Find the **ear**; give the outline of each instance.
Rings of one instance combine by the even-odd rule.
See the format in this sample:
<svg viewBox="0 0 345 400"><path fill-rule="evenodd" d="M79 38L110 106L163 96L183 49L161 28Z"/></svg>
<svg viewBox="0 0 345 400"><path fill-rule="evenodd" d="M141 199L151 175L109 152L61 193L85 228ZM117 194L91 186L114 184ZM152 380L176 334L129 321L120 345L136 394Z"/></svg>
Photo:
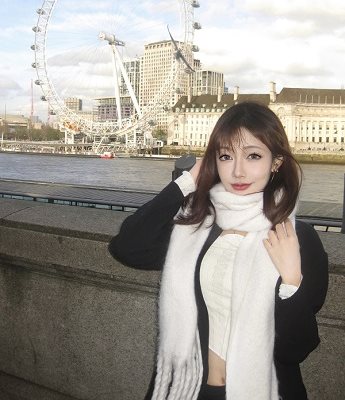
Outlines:
<svg viewBox="0 0 345 400"><path fill-rule="evenodd" d="M277 172L282 164L283 162L283 158L282 156L278 156L274 158L272 162L272 166L271 171L273 172Z"/></svg>

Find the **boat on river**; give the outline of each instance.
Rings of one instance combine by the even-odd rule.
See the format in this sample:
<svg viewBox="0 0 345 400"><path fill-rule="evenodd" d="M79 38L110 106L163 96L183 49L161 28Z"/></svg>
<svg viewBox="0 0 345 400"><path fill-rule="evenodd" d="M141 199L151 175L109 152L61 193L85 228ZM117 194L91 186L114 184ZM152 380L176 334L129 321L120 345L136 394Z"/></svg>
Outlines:
<svg viewBox="0 0 345 400"><path fill-rule="evenodd" d="M115 158L115 154L112 152L102 152L104 153L100 154L100 158L107 159L111 159Z"/></svg>

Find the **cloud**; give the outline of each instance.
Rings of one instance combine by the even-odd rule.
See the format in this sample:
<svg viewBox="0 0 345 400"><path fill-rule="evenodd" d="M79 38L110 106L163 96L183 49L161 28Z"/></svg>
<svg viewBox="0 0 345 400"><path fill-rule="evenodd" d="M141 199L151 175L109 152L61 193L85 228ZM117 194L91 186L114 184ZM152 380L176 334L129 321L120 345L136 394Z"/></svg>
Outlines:
<svg viewBox="0 0 345 400"><path fill-rule="evenodd" d="M219 0L217 1L200 1L200 8L194 9L194 20L201 23L203 29L194 31L194 43L200 47L200 52L195 54L205 68L223 72L226 82L231 88L237 84L242 92L267 92L271 80L277 81L277 88L284 86L297 87L339 87L345 83L343 55L345 51L345 4L343 0L331 0L327 2L319 0ZM181 31L178 25L180 1L158 0L128 1L60 0L56 5L48 27L47 46L48 74L59 93L87 97L107 95L113 74L108 44L99 40L98 35L102 30L116 35L118 39L126 42L126 46L119 49L124 58L139 56L143 53L144 44L168 39L167 23L176 41L181 39ZM32 27L36 24L38 16L34 11L43 4L40 0L23 1L13 0L4 7L3 25L0 34L1 46L0 55L0 91L7 96L7 106L20 109L16 104L22 103L23 110L30 110L30 79L36 79L35 72L30 66L34 59L34 53L30 49L35 37ZM42 94L40 87L34 86L35 109L46 112L47 104L37 101Z"/></svg>
<svg viewBox="0 0 345 400"><path fill-rule="evenodd" d="M18 83L11 79L5 76L0 76L0 92L2 97L4 97L15 94L23 93L23 90Z"/></svg>
<svg viewBox="0 0 345 400"><path fill-rule="evenodd" d="M267 0L245 0L241 1L237 0L236 4L246 12L255 14L259 18L271 19L281 17L296 21L307 21L315 23L315 28L320 32L342 26L345 16L345 3L341 0L330 0L326 2L322 0L292 0L288 1L284 0L277 0L273 1Z"/></svg>

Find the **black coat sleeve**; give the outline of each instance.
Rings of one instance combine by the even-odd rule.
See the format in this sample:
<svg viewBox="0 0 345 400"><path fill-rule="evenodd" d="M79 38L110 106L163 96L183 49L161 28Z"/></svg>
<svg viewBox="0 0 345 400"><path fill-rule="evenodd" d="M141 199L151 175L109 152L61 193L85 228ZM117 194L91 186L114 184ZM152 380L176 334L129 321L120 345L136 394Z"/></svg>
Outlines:
<svg viewBox="0 0 345 400"><path fill-rule="evenodd" d="M111 255L125 265L137 268L150 270L162 268L164 261L173 225L173 219L183 203L184 197L179 187L175 182L171 182L168 186L163 189L156 197L141 207L133 214L126 218L121 227L118 235L112 238L108 246Z"/></svg>
<svg viewBox="0 0 345 400"><path fill-rule="evenodd" d="M297 221L296 224L296 230L299 240L301 255L301 262L303 278L300 286L296 293L289 298L283 300L278 297L278 290L281 280L280 278L277 284L275 306L275 325L276 329L275 352L275 357L278 362L285 364L294 364L302 362L308 355L312 351L317 347L320 341L318 333L318 329L315 315L319 311L323 304L326 296L328 285L328 258L321 241L314 228L307 224Z"/></svg>

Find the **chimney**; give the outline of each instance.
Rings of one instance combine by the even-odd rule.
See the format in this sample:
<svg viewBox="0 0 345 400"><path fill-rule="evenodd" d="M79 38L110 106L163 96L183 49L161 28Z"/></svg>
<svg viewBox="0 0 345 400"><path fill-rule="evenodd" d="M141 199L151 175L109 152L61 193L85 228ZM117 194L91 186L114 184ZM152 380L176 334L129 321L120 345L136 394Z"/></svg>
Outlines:
<svg viewBox="0 0 345 400"><path fill-rule="evenodd" d="M217 92L217 102L219 103L221 102L222 94L222 89L219 85Z"/></svg>
<svg viewBox="0 0 345 400"><path fill-rule="evenodd" d="M192 93L192 89L190 86L188 89L187 103L191 103Z"/></svg>
<svg viewBox="0 0 345 400"><path fill-rule="evenodd" d="M234 89L234 102L236 105L238 101L239 91L239 86L235 86Z"/></svg>
<svg viewBox="0 0 345 400"><path fill-rule="evenodd" d="M276 100L276 83L272 81L270 83L270 101L274 103Z"/></svg>

